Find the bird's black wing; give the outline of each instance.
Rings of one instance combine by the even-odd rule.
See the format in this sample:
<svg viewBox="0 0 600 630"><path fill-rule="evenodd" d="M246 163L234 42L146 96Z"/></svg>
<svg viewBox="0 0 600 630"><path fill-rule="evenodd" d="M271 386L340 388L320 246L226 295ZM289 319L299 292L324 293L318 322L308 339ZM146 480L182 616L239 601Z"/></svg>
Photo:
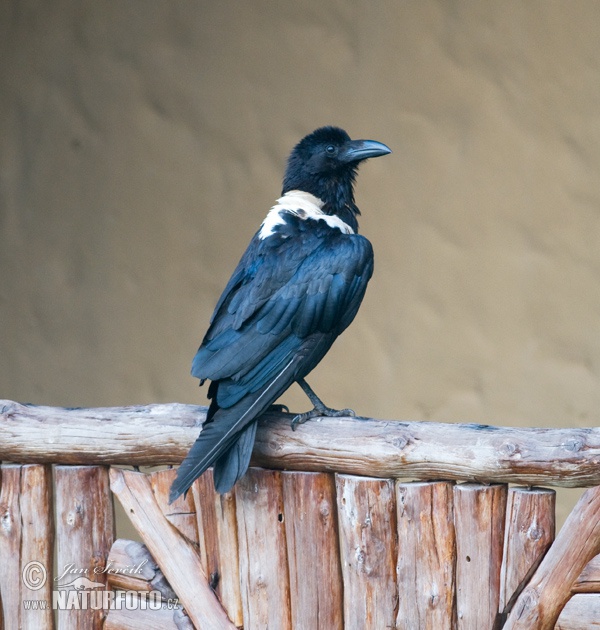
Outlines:
<svg viewBox="0 0 600 630"><path fill-rule="evenodd" d="M246 253L218 303L209 329L193 361L192 374L198 378L231 382L224 387L220 383L217 401L220 408L228 408L244 395L267 384L282 363L302 345L302 340L314 333L333 333L338 336L354 318L373 270L373 255L370 243L363 236L342 234L328 227L324 236L314 230L303 239L284 240L279 243L260 242L251 244L247 251L254 252L254 257Z"/></svg>
<svg viewBox="0 0 600 630"><path fill-rule="evenodd" d="M184 492L200 474L235 443L241 431L268 408L292 383L312 370L328 350L335 339L352 321L361 302L373 270L373 253L369 241L360 235L347 235L324 224L322 228L301 230L300 236L289 238L277 236L261 240L255 236L218 303L208 331L193 361L192 374L201 379L210 379L212 400L207 423L180 468L172 490L172 497ZM231 484L246 470L253 440L248 448L238 455L240 475L234 473L221 487Z"/></svg>

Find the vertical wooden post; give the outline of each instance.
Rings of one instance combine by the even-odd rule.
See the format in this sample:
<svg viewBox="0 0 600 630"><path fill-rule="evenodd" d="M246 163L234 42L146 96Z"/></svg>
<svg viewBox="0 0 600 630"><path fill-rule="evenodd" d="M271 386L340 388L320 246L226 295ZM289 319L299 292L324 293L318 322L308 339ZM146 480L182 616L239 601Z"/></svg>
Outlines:
<svg viewBox="0 0 600 630"><path fill-rule="evenodd" d="M555 530L555 491L544 488L533 488L515 487L508 490L506 521L500 591L500 611L504 611L517 589L535 569L554 540Z"/></svg>
<svg viewBox="0 0 600 630"><path fill-rule="evenodd" d="M250 468L244 477L237 482L234 488L235 492L238 530L240 576L244 618L244 627L253 630L267 630L275 628L279 630L290 630L291 620L289 603L290 593L282 489L281 472Z"/></svg>
<svg viewBox="0 0 600 630"><path fill-rule="evenodd" d="M449 630L453 629L455 590L455 560L456 548L453 515L453 482L414 482L410 483L397 483L396 496L398 531L398 570L399 602L396 626L397 630Z"/></svg>
<svg viewBox="0 0 600 630"><path fill-rule="evenodd" d="M600 486L586 490L567 518L554 543L550 548L528 584L518 598L504 626L505 630L551 630L555 625L561 611L571 596L571 590L582 571L589 561L600 552Z"/></svg>
<svg viewBox="0 0 600 630"><path fill-rule="evenodd" d="M221 569L219 559L219 542L217 533L214 495L213 474L211 467L197 479L192 486L191 490L196 508L196 514L201 562L209 582L214 588L214 584L219 582L221 577Z"/></svg>
<svg viewBox="0 0 600 630"><path fill-rule="evenodd" d="M357 630L365 628L394 628L398 599L396 579L396 560L397 556L396 533L396 515L394 481L387 479L373 479L337 474L336 478L337 502L343 583L344 618L345 630Z"/></svg>
<svg viewBox="0 0 600 630"><path fill-rule="evenodd" d="M306 628L328 630L343 629L342 577L341 573L337 527L335 487L333 475L325 473L293 472L283 472L282 477L286 535L290 582L291 621L294 628Z"/></svg>
<svg viewBox="0 0 600 630"><path fill-rule="evenodd" d="M243 612L240 585L239 552L237 533L236 504L234 491L223 494L214 493L216 524L217 534L219 542L219 565L221 569L218 587L218 593L225 608L234 624L241 627L243 623Z"/></svg>
<svg viewBox="0 0 600 630"><path fill-rule="evenodd" d="M2 465L2 489L0 495L0 556L2 563L0 574L0 590L5 628L33 629L54 627L52 608L53 543L54 537L51 495L51 467L42 465ZM25 600L34 602L32 607L24 607Z"/></svg>
<svg viewBox="0 0 600 630"><path fill-rule="evenodd" d="M38 610L22 608L22 630L37 630L42 627L51 630L54 626L54 618L51 606L53 581L54 531L52 496L52 470L50 465L26 465L22 467L20 500L21 522L23 527L21 553L21 577L23 584L21 600L37 600L45 603L38 605Z"/></svg>
<svg viewBox="0 0 600 630"><path fill-rule="evenodd" d="M468 483L454 486L454 513L457 548L456 583L457 595L457 630L482 630L494 627L499 609L500 576L503 546L507 489L506 485L483 485Z"/></svg>
<svg viewBox="0 0 600 630"><path fill-rule="evenodd" d="M67 586L77 579L83 580L85 586L100 592L108 589L106 576L103 572L110 549L114 541L114 515L112 497L109 488L108 468L99 466L56 466L55 471L57 558L58 581L53 585L56 591L72 590ZM102 609L94 610L88 605L86 609L78 610L74 608L58 610L58 630L101 630L106 612ZM89 596L91 592L85 590L77 596L86 594Z"/></svg>
<svg viewBox="0 0 600 630"><path fill-rule="evenodd" d="M233 491L220 495L214 491L212 468L208 470L191 486L195 505L202 562L210 581L218 596L231 621L237 626L243 626L243 615L240 582L235 495Z"/></svg>
<svg viewBox="0 0 600 630"><path fill-rule="evenodd" d="M21 621L21 598L20 551L22 531L19 500L21 471L22 467L18 465L8 465L2 464L2 486L0 496L0 555L3 567L0 573L0 592L2 599L3 614L6 630L20 629Z"/></svg>

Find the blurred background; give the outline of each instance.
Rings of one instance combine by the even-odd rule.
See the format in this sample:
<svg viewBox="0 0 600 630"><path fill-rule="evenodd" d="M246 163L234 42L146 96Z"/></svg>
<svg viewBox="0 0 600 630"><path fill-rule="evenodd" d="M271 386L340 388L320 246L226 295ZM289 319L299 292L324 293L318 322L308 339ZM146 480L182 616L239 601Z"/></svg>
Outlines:
<svg viewBox="0 0 600 630"><path fill-rule="evenodd" d="M188 372L216 301L245 247L279 193L287 155L298 139L322 124L337 124L354 136L388 143L394 154L362 165L357 188L362 231L375 245L376 269L359 316L308 380L327 404L377 418L557 427L595 426L600 414L600 4L594 0L473 2L444 0L191 2L143 1L4 0L0 11L0 398L63 406L105 406L174 401L203 404L206 394ZM307 410L309 401L295 387L283 400L295 411ZM558 510L562 519L572 499L565 491Z"/></svg>

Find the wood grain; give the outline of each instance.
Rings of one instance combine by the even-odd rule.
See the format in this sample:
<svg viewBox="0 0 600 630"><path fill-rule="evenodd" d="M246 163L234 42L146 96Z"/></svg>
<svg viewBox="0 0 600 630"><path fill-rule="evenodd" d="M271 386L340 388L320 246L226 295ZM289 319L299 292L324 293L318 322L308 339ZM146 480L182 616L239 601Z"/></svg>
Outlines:
<svg viewBox="0 0 600 630"><path fill-rule="evenodd" d="M22 531L20 567L21 577L21 600L48 602L52 601L54 542L54 521L52 497L52 470L50 465L24 465L21 473L20 508ZM21 618L21 630L37 630L41 628L51 630L54 626L54 618L51 608L40 605L37 610L23 607ZM34 566L39 568L39 564L44 567L46 580L42 585L43 573L30 573ZM25 578L27 572L27 581L32 581L33 588L28 588Z"/></svg>
<svg viewBox="0 0 600 630"><path fill-rule="evenodd" d="M454 516L456 539L456 582L457 630L480 630L491 629L496 622L499 609L499 595L507 490L505 485L460 484L454 487Z"/></svg>
<svg viewBox="0 0 600 630"><path fill-rule="evenodd" d="M95 588L100 592L107 589L107 577L104 571L108 554L114 541L114 516L112 496L109 490L108 468L99 466L55 466L55 473L57 564L58 578L53 588L61 590L75 588L67 586L75 580L81 578L104 586ZM80 610L73 608L58 610L58 629L63 630L101 630L106 610L89 608Z"/></svg>
<svg viewBox="0 0 600 630"><path fill-rule="evenodd" d="M346 630L357 630L365 628L395 628L398 599L398 589L396 579L397 539L396 524L396 504L393 480L364 478L347 475L336 475L337 503L343 582L344 617Z"/></svg>
<svg viewBox="0 0 600 630"><path fill-rule="evenodd" d="M213 497L215 506L216 529L219 542L218 552L219 556L220 576L217 591L226 610L235 624L241 627L243 623L243 612L240 583L239 554L237 531L236 502L234 491L222 494L214 493Z"/></svg>
<svg viewBox="0 0 600 630"><path fill-rule="evenodd" d="M108 583L113 589L130 590L144 592L159 591L166 600L174 600L177 596L169 584L145 545L141 542L123 539L117 539L112 546L108 556L106 568Z"/></svg>
<svg viewBox="0 0 600 630"><path fill-rule="evenodd" d="M401 630L452 630L454 621L456 540L455 539L453 501L453 484L446 482L417 482L413 483L397 483L396 496L398 531L398 570L399 602L396 629Z"/></svg>
<svg viewBox="0 0 600 630"><path fill-rule="evenodd" d="M292 627L328 630L343 629L343 593L337 525L335 484L333 475L322 473L282 473L284 513L290 583L290 602Z"/></svg>
<svg viewBox="0 0 600 630"><path fill-rule="evenodd" d="M239 573L239 560L235 498L234 491L220 495L214 491L212 469L208 469L191 487L195 505L201 558L207 575L229 617L236 626L243 626L243 615Z"/></svg>
<svg viewBox="0 0 600 630"><path fill-rule="evenodd" d="M573 596L567 603L561 613L554 628L557 630L600 630L600 594L579 594Z"/></svg>
<svg viewBox="0 0 600 630"><path fill-rule="evenodd" d="M352 418L326 418L304 424L295 433L290 430L290 414L265 414L259 425L252 464L272 468L319 472L335 472L383 478L409 477L415 479L437 479L580 487L600 485L600 428L570 429L550 429L499 427L469 424L445 424L429 422L402 422ZM27 463L119 464L155 465L181 462L194 442L205 419L206 407L176 404L88 409L70 409L21 405L11 401L0 401L0 460Z"/></svg>
<svg viewBox="0 0 600 630"><path fill-rule="evenodd" d="M504 611L520 585L528 578L538 565L554 540L555 532L555 511L556 491L544 488L533 488L515 487L508 490L504 544L500 590L500 610Z"/></svg>
<svg viewBox="0 0 600 630"><path fill-rule="evenodd" d="M176 593L193 623L199 628L224 629L234 630L235 626L231 623L210 587L202 567L199 556L194 546L171 525L164 515L155 498L147 475L111 467L110 472L111 487L159 567Z"/></svg>
<svg viewBox="0 0 600 630"><path fill-rule="evenodd" d="M250 468L245 476L236 483L235 489L238 531L240 576L245 630L288 630L292 627L289 602L290 594L281 474L280 472Z"/></svg>
<svg viewBox="0 0 600 630"><path fill-rule="evenodd" d="M600 486L586 490L566 520L556 539L528 584L519 597L504 627L505 630L552 630L563 608L571 596L573 586L584 568L594 556L600 552Z"/></svg>
<svg viewBox="0 0 600 630"><path fill-rule="evenodd" d="M193 493L188 492L186 498L182 495L177 498L173 503L169 504L169 494L171 485L176 477L177 469L167 469L154 472L148 475L155 498L164 515L171 524L191 542L198 544L198 535L196 513L194 502Z"/></svg>
<svg viewBox="0 0 600 630"><path fill-rule="evenodd" d="M19 629L21 625L22 608L21 599L21 555L20 551L22 535L21 516L19 496L21 485L22 466L17 465L3 464L1 468L2 484L0 495L0 558L2 562L2 569L0 573L0 592L5 630Z"/></svg>
<svg viewBox="0 0 600 630"><path fill-rule="evenodd" d="M600 593L600 554L591 559L589 563L584 568L582 572L575 582L572 589L572 593Z"/></svg>

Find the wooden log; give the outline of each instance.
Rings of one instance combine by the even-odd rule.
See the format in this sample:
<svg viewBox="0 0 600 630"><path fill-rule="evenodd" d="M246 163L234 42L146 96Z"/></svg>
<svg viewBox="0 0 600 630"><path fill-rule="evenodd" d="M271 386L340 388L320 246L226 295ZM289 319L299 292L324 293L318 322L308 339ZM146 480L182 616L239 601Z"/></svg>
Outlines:
<svg viewBox="0 0 600 630"><path fill-rule="evenodd" d="M515 487L508 490L504 544L500 589L500 610L508 613L509 602L514 601L520 592L519 587L527 582L541 561L554 539L555 533L555 507L556 491L544 488L531 488Z"/></svg>
<svg viewBox="0 0 600 630"><path fill-rule="evenodd" d="M397 483L396 496L398 531L398 574L399 602L396 626L397 630L450 630L454 627L455 575L456 543L453 516L453 484L446 482L417 482L413 483Z"/></svg>
<svg viewBox="0 0 600 630"><path fill-rule="evenodd" d="M129 601L125 602L117 600L115 607L109 611L103 630L138 630L142 628L146 630L195 630L193 625L181 607L168 607L152 608L144 605L139 598L132 601L130 592L128 593Z"/></svg>
<svg viewBox="0 0 600 630"><path fill-rule="evenodd" d="M87 587L99 592L108 590L105 569L107 557L114 540L115 525L112 498L109 490L108 471L105 467L91 466L55 466L57 563L57 575L53 586L56 590L65 591L77 590L83 586L83 592L77 593L79 600L86 600ZM101 630L106 611L101 608L95 610L89 606L80 608L60 606L57 614L59 630Z"/></svg>
<svg viewBox="0 0 600 630"><path fill-rule="evenodd" d="M206 416L206 408L192 405L170 404L100 408L68 408L26 405L0 399L0 461L10 461L22 463L34 463L147 465L149 466L180 463L198 435Z"/></svg>
<svg viewBox="0 0 600 630"><path fill-rule="evenodd" d="M267 630L273 628L280 630L288 630L292 627L289 602L290 594L281 476L280 472L250 468L245 476L237 482L234 488L236 499L236 507L238 526L239 559L244 625L249 630Z"/></svg>
<svg viewBox="0 0 600 630"><path fill-rule="evenodd" d="M481 485L471 483L454 486L454 516L457 552L456 571L456 582L457 630L480 630L493 627L496 622L499 609L499 595L506 505L507 489L505 485Z"/></svg>
<svg viewBox="0 0 600 630"><path fill-rule="evenodd" d="M385 479L370 479L347 475L336 475L337 503L343 584L344 617L346 630L357 630L367 628L395 628L398 593L396 581L396 560L397 556L396 531L396 514L394 481Z"/></svg>
<svg viewBox="0 0 600 630"><path fill-rule="evenodd" d="M193 545L172 526L166 518L155 499L148 476L144 474L115 468L110 468L111 487L156 562L176 593L193 623L200 628L228 629L232 630L235 626L230 622L209 585L201 565L199 556Z"/></svg>
<svg viewBox="0 0 600 630"><path fill-rule="evenodd" d="M1 468L2 476L2 485L0 495L0 557L2 561L2 569L0 573L0 593L2 601L4 623L6 630L19 629L21 625L22 608L21 597L21 553L20 553L22 533L20 505L19 497L21 485L21 466L3 464Z"/></svg>
<svg viewBox="0 0 600 630"><path fill-rule="evenodd" d="M207 576L229 617L236 626L243 626L243 614L239 575L239 560L235 498L234 492L230 492L220 495L214 491L212 469L208 469L191 487L195 503L201 555Z"/></svg>
<svg viewBox="0 0 600 630"><path fill-rule="evenodd" d="M259 425L252 463L266 467L319 472L335 472L385 478L439 479L579 487L600 485L600 428L570 429L552 429L497 427L469 424L444 424L429 422L403 422L348 418L327 418L305 424L296 432L290 430L290 414L266 414ZM118 408L78 409L27 406L9 401L0 401L0 460L24 463L96 463L154 465L181 462L198 435L207 410L203 407L176 404Z"/></svg>
<svg viewBox="0 0 600 630"><path fill-rule="evenodd" d="M236 626L243 626L243 612L240 581L239 558L239 550L237 534L236 502L234 491L223 494L214 493L214 497L217 535L219 542L218 552L219 556L220 576L217 591L225 609Z"/></svg>
<svg viewBox="0 0 600 630"><path fill-rule="evenodd" d="M333 476L325 473L282 473L284 515L290 583L291 627L330 630L343 629L343 596L336 512L336 490Z"/></svg>
<svg viewBox="0 0 600 630"><path fill-rule="evenodd" d="M145 545L137 541L122 539L116 539L109 553L106 568L108 583L113 589L130 590L144 592L159 591L165 600L175 600L177 596L169 584Z"/></svg>
<svg viewBox="0 0 600 630"><path fill-rule="evenodd" d="M215 495L213 480L213 473L212 468L206 471L195 481L191 488L196 508L197 527L199 536L199 549L203 568L209 580L209 584L214 588L221 580L221 569L219 555L219 541L216 524Z"/></svg>
<svg viewBox="0 0 600 630"><path fill-rule="evenodd" d="M582 572L575 582L572 589L572 593L600 593L600 554L591 559L589 563L584 568Z"/></svg>
<svg viewBox="0 0 600 630"><path fill-rule="evenodd" d="M41 628L51 630L54 626L54 616L50 604L52 600L52 583L54 548L54 520L52 498L52 470L50 465L24 465L21 471L20 508L22 531L20 566L21 578L21 600L45 602L28 608L23 606L21 617L21 630L37 630Z"/></svg>
<svg viewBox="0 0 600 630"><path fill-rule="evenodd" d="M567 603L563 609L559 617L555 626L555 630L600 630L600 594L576 594Z"/></svg>
<svg viewBox="0 0 600 630"><path fill-rule="evenodd" d="M198 535L196 515L196 510L194 504L193 494L188 492L186 498L182 495L169 505L169 494L171 485L176 477L177 469L167 469L154 472L149 475L151 486L157 502L163 513L169 522L175 527L189 540L195 544L198 544Z"/></svg>
<svg viewBox="0 0 600 630"><path fill-rule="evenodd" d="M571 589L584 568L592 558L600 552L600 487L587 489L567 518L554 543L550 548L534 575L519 597L504 627L505 630L549 630L553 628L563 608L571 595Z"/></svg>

